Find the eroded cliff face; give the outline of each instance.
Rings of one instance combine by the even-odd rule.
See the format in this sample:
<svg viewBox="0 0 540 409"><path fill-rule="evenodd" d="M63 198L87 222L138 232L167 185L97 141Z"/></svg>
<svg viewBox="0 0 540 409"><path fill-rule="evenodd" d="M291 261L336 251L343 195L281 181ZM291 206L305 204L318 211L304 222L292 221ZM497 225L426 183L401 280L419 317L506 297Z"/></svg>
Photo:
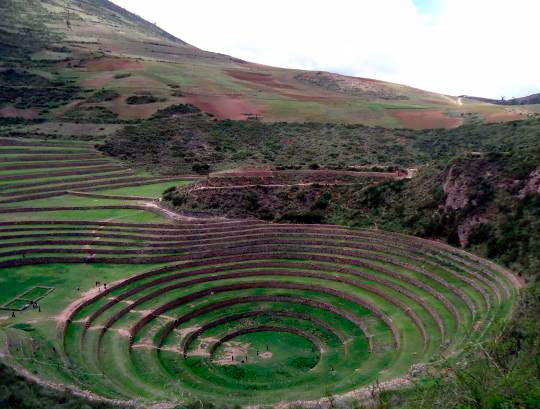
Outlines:
<svg viewBox="0 0 540 409"><path fill-rule="evenodd" d="M508 173L503 161L498 161L481 156L454 161L441 176L441 185L444 196L438 210L443 214L453 214L456 225L456 230L461 246L466 247L469 243L469 239L476 226L487 223L496 219L499 212L498 206L496 201L497 197L505 196L516 202L527 196L540 193L540 165L525 178L517 178Z"/></svg>
<svg viewBox="0 0 540 409"><path fill-rule="evenodd" d="M446 198L444 205L444 209L458 210L467 207L469 203L469 195L471 188L471 181L462 169L459 169L455 166L451 166L444 178L442 188Z"/></svg>
<svg viewBox="0 0 540 409"><path fill-rule="evenodd" d="M480 158L460 161L451 165L443 175L442 189L445 195L445 199L439 210L444 213L454 213L457 225L456 230L461 246L466 247L469 243L469 239L476 226L487 222L495 217L496 213L494 199L498 188L513 185L503 178L500 171L495 164Z"/></svg>
<svg viewBox="0 0 540 409"><path fill-rule="evenodd" d="M520 197L524 197L528 195L535 194L540 194L540 165L531 173L525 182L525 186L523 188L520 192Z"/></svg>

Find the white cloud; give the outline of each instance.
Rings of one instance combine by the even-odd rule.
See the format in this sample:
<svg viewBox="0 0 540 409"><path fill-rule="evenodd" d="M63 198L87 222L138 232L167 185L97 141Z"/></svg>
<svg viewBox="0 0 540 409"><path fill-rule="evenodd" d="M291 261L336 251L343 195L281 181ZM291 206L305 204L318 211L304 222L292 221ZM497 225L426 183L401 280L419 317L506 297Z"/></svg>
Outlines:
<svg viewBox="0 0 540 409"><path fill-rule="evenodd" d="M198 0L189 2L165 0L113 0L118 4L138 14L191 44L206 50L224 53L258 63L284 67L322 70L392 81L434 91L455 95L466 94L498 98L503 95L510 97L540 92L540 54L536 51L537 21L540 11L540 1L533 0L432 0L441 2L437 15L431 16L419 13L412 0L277 0L270 2L239 0Z"/></svg>

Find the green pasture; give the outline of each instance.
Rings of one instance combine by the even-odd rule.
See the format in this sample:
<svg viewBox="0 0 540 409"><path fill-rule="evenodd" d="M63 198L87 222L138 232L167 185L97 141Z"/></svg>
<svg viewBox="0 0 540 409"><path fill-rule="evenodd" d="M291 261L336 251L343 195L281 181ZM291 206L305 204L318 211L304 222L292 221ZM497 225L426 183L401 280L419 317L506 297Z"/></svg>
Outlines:
<svg viewBox="0 0 540 409"><path fill-rule="evenodd" d="M21 221L44 220L54 220L65 221L74 220L97 221L117 221L133 223L164 223L168 221L161 215L144 210L107 209L90 209L86 210L69 210L43 211L23 213L4 213L0 214L0 221Z"/></svg>
<svg viewBox="0 0 540 409"><path fill-rule="evenodd" d="M129 177L129 175L118 176L117 172L107 172L92 174L68 175L64 176L48 177L46 174L42 173L35 174L35 177L28 178L30 180L25 179L21 180L4 180L0 181L0 186L13 185L13 187L5 191L11 191L17 189L29 189L37 188L40 186L25 188L27 187L17 187L17 185L28 183L39 183L52 182L44 186L48 188L58 187L67 183L91 183L92 179L87 181L75 182L74 180L81 178L95 178L95 180L103 181L107 179L112 179L120 177Z"/></svg>
<svg viewBox="0 0 540 409"><path fill-rule="evenodd" d="M160 197L165 190L171 187L181 186L185 186L193 183L194 181L178 179L180 180L175 180L144 185L101 190L94 192L97 194L126 196L133 196L154 197L156 198Z"/></svg>
<svg viewBox="0 0 540 409"><path fill-rule="evenodd" d="M59 168L28 169L4 170L0 170L0 177L3 175L29 175L29 179L33 180L37 176L46 176L48 172L59 172L71 170L75 170L82 169L92 171L99 167L106 166L110 166L114 165L114 161L110 163L97 164L95 165L82 167L76 166L67 166Z"/></svg>

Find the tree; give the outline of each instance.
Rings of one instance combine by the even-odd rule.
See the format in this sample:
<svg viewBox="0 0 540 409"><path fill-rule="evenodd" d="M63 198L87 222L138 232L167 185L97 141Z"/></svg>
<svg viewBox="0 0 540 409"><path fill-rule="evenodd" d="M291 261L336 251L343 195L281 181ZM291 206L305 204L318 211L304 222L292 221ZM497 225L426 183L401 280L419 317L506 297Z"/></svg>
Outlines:
<svg viewBox="0 0 540 409"><path fill-rule="evenodd" d="M70 30L72 29L71 26L69 13L69 9L66 8L66 14L67 12L66 20L66 24L68 29Z"/></svg>
<svg viewBox="0 0 540 409"><path fill-rule="evenodd" d="M201 174L205 174L209 173L210 167L208 164L197 163L193 165L192 170L197 173Z"/></svg>

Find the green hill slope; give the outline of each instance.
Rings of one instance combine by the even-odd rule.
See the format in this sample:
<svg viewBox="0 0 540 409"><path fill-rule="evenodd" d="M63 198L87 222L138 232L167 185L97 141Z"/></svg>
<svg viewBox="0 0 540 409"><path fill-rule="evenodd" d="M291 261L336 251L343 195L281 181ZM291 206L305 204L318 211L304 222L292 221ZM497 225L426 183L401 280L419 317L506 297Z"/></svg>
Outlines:
<svg viewBox="0 0 540 409"><path fill-rule="evenodd" d="M267 121L307 121L357 123L390 127L427 128L452 128L468 122L481 121L493 122L525 118L530 113L527 107L504 107L473 100L462 99L419 90L411 87L363 78L350 77L324 72L315 72L277 68L250 63L229 56L203 51L176 38L154 25L106 0L5 0L0 6L4 18L0 24L0 51L4 67L16 66L59 81L70 81L84 90L77 100L66 100L63 107L53 106L45 113L42 106L15 107L8 99L0 101L0 116L42 116L63 117L73 111L97 106L123 119L145 118L173 103L190 103L222 119L242 119L257 117ZM90 92L101 88L116 92L117 97L97 103L86 98ZM149 96L138 104L131 103L141 94Z"/></svg>

